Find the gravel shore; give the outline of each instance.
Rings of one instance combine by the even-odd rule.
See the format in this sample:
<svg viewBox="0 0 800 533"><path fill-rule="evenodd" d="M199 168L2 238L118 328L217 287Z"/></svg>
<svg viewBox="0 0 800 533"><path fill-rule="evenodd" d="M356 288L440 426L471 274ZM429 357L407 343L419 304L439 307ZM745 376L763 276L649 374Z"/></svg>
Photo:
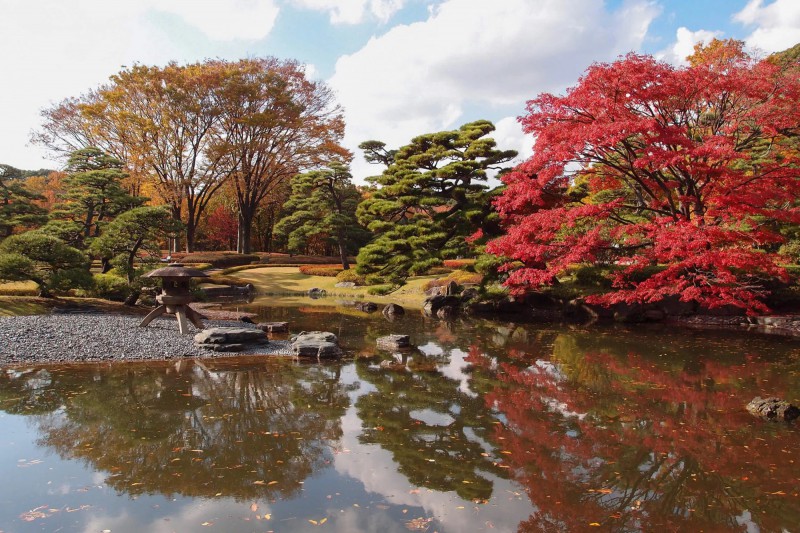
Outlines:
<svg viewBox="0 0 800 533"><path fill-rule="evenodd" d="M205 358L234 356L238 354L215 352L194 346L193 337L198 330L190 326L192 334L180 335L174 317L153 320L148 327L137 327L143 317L137 316L71 313L64 314L0 317L0 365L40 364L45 363L167 360L185 357ZM248 349L240 354L291 355L288 341L270 341L268 344ZM204 321L206 327L224 326L249 327L242 322L214 321Z"/></svg>

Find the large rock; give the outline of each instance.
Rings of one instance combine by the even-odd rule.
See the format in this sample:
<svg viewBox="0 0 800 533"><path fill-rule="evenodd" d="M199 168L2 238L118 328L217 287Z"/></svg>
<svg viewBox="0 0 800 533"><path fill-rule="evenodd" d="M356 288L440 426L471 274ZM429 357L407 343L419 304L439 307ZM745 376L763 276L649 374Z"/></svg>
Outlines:
<svg viewBox="0 0 800 533"><path fill-rule="evenodd" d="M756 416L769 421L792 421L800 416L800 409L797 407L779 398L775 397L764 398L756 397L750 402L746 406L747 411Z"/></svg>
<svg viewBox="0 0 800 533"><path fill-rule="evenodd" d="M216 327L206 329L196 334L194 338L195 343L200 344L226 344L243 343L262 342L267 340L264 331L259 329L232 327Z"/></svg>
<svg viewBox="0 0 800 533"><path fill-rule="evenodd" d="M291 349L295 357L313 357L318 359L333 358L337 358L341 356L342 352L338 344L338 340L335 334L329 332L314 331L310 332L302 332L291 338Z"/></svg>
<svg viewBox="0 0 800 533"><path fill-rule="evenodd" d="M439 295L437 296L433 296L426 299L423 306L423 312L428 316L436 316L438 310L444 307L453 307L458 308L460 304L460 299L453 296L443 296Z"/></svg>

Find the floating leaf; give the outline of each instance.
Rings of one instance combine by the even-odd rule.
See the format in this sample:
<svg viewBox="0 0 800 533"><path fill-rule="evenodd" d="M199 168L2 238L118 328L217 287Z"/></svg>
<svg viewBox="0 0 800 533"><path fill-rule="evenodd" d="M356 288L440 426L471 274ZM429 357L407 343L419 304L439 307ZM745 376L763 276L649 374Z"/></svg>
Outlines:
<svg viewBox="0 0 800 533"><path fill-rule="evenodd" d="M252 505L251 503L250 509L252 512L256 512L258 510L258 506L257 503L253 503Z"/></svg>

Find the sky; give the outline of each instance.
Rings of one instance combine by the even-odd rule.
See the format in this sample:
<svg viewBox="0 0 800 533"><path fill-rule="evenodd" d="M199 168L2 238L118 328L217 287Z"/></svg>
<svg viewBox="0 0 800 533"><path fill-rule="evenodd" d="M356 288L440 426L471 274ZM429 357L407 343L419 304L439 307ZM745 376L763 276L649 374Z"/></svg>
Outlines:
<svg viewBox="0 0 800 533"><path fill-rule="evenodd" d="M126 66L192 62L210 58L229 59L268 56L297 60L307 65L306 75L329 84L344 109L347 126L344 145L356 154L351 170L357 182L380 171L366 163L357 149L358 143L375 138L396 149L420 134L456 128L476 119L489 119L498 127L493 136L501 149L516 149L525 157L531 153L532 140L522 134L516 118L525 113L525 102L543 92L564 93L593 62L611 61L629 52L648 53L679 66L697 43L719 37L744 40L751 51L762 55L789 48L800 41L800 0L124 0L0 0L0 162L24 169L61 168L63 164L41 147L30 145L30 134L41 126L40 110L98 87Z"/></svg>

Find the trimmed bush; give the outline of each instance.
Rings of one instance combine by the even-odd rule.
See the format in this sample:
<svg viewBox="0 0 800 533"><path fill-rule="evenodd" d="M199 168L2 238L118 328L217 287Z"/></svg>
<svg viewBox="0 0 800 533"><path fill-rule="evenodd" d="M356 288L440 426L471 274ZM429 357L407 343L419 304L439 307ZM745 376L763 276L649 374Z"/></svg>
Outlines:
<svg viewBox="0 0 800 533"><path fill-rule="evenodd" d="M92 275L94 284L93 288L87 291L91 296L114 301L124 301L130 292L130 288L125 278L111 273L100 273Z"/></svg>
<svg viewBox="0 0 800 533"><path fill-rule="evenodd" d="M239 254L231 252L199 252L182 255L180 261L183 263L209 263L215 268L224 268L249 264L259 261L260 257L256 254ZM175 254L172 259L177 259Z"/></svg>
<svg viewBox="0 0 800 533"><path fill-rule="evenodd" d="M452 269L459 269L463 270L466 267L471 267L475 264L476 260L474 259L449 259L443 261L444 267Z"/></svg>
<svg viewBox="0 0 800 533"><path fill-rule="evenodd" d="M338 274L343 271L341 265L300 265L299 270L302 274L309 275L329 277L337 277Z"/></svg>
<svg viewBox="0 0 800 533"><path fill-rule="evenodd" d="M359 274L352 268L348 270L343 270L336 275L337 282L351 282L357 285L364 285L365 281L364 277Z"/></svg>

